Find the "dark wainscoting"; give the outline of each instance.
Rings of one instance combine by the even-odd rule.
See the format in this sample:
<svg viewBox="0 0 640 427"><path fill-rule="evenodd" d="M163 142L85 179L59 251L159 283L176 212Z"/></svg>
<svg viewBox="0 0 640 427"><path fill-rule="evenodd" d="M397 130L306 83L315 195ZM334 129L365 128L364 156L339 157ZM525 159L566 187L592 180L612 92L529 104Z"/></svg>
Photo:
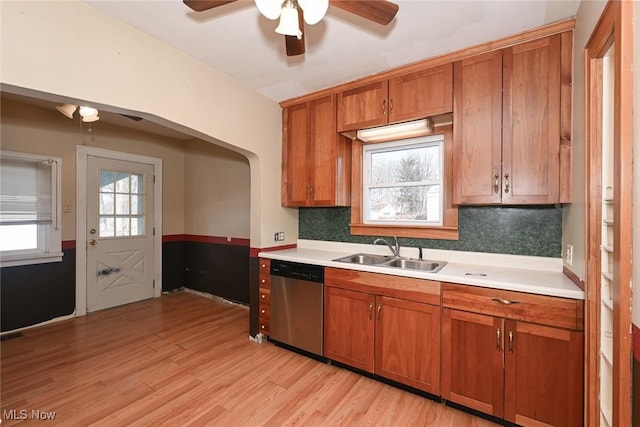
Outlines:
<svg viewBox="0 0 640 427"><path fill-rule="evenodd" d="M63 258L61 262L9 267L0 268L0 328L2 332L9 331L33 325L74 313L75 307L75 259L76 255L75 242L63 242Z"/></svg>
<svg viewBox="0 0 640 427"><path fill-rule="evenodd" d="M162 251L162 291L171 291L185 286L185 264L184 257L185 243L181 236L163 236Z"/></svg>
<svg viewBox="0 0 640 427"><path fill-rule="evenodd" d="M249 295L250 249L248 239L232 239L228 241L224 238L204 236L185 235L184 244L184 286L194 290L211 294L232 301L247 305L250 301Z"/></svg>
<svg viewBox="0 0 640 427"><path fill-rule="evenodd" d="M188 235L163 235L162 252L162 270L163 292L185 287L217 296L246 305L250 303L250 257L249 239L233 239L229 241L225 238ZM63 258L62 262L0 268L0 331L4 332L30 326L74 313L75 309L75 260L76 256L75 241L64 241L63 246Z"/></svg>

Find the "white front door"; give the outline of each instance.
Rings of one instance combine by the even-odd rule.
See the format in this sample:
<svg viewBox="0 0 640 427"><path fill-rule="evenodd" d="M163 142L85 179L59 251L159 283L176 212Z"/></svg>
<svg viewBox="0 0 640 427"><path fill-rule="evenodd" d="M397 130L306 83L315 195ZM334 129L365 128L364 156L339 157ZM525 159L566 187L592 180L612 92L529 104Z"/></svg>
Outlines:
<svg viewBox="0 0 640 427"><path fill-rule="evenodd" d="M86 300L88 313L99 310L154 297L154 253L153 236L154 214L154 166L149 164L89 156L87 160L87 210L86 214L87 238Z"/></svg>

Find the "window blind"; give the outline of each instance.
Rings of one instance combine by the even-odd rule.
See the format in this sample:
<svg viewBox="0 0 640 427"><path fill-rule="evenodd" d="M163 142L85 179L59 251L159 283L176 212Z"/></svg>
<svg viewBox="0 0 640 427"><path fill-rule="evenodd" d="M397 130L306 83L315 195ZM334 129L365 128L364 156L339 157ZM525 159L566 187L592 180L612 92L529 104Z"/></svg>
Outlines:
<svg viewBox="0 0 640 427"><path fill-rule="evenodd" d="M54 161L39 161L10 158L0 158L0 225L35 224L51 224L53 219L52 182L52 168L55 163Z"/></svg>

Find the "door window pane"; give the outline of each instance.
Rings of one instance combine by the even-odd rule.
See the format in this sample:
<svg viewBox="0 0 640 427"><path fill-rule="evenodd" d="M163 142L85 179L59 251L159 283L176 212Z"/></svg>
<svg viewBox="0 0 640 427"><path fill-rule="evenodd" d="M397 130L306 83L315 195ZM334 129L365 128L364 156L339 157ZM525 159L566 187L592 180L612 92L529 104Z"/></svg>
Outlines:
<svg viewBox="0 0 640 427"><path fill-rule="evenodd" d="M101 170L99 174L100 184L99 195L100 237L124 237L144 235L145 231L145 217L144 206L145 200L143 175L131 174L123 172Z"/></svg>

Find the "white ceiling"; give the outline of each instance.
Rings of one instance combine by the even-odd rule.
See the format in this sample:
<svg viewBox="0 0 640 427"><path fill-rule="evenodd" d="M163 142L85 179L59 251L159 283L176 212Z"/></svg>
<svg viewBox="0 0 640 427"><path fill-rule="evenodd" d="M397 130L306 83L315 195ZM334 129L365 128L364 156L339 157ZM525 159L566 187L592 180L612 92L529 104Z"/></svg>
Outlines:
<svg viewBox="0 0 640 427"><path fill-rule="evenodd" d="M283 36L274 32L277 23L261 16L252 0L241 0L203 12L195 12L178 0L148 1L115 1L83 0L88 4L180 50L221 71L267 97L278 102L324 88L438 55L471 46L575 16L581 0L544 0L510 1L483 0L463 1L398 0L399 11L395 19L387 26L381 26L331 6L326 16L317 25L305 27L306 54L295 57L286 57Z"/></svg>
<svg viewBox="0 0 640 427"><path fill-rule="evenodd" d="M277 102L452 51L471 46L575 16L581 0L529 0L525 1L485 0L457 1L397 0L399 11L395 19L387 26L381 26L331 6L326 16L317 25L305 27L306 54L295 57L286 57L283 37L274 31L277 23L261 16L252 0L241 0L204 12L194 12L179 0L81 0L86 3L196 58ZM113 112L101 110L100 120L110 124L182 140L192 137L149 120L133 121L118 114L119 108L114 106ZM53 111L61 99L36 99L3 92L1 96Z"/></svg>

